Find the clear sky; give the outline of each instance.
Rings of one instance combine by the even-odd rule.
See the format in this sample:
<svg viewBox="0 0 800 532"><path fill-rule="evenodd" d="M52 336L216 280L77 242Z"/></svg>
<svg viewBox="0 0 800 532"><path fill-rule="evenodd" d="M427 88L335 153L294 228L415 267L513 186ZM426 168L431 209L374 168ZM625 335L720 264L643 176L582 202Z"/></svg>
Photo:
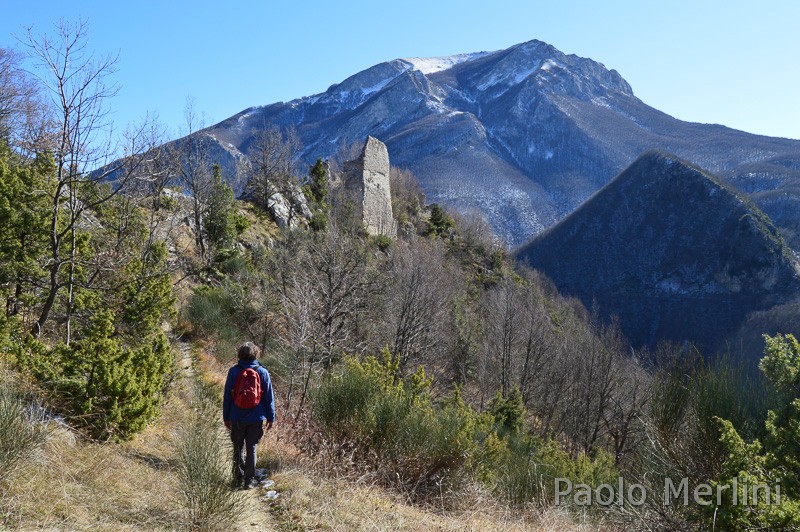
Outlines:
<svg viewBox="0 0 800 532"><path fill-rule="evenodd" d="M549 43L563 51L589 57L619 71L642 101L680 119L725 125L755 133L800 139L800 1L634 0L463 1L407 0L393 2L373 0L239 1L100 1L0 0L0 46L16 46L14 35L24 34L24 28L33 24L35 33L49 31L58 17L89 19L91 47L99 52L119 52L117 80L122 89L114 101L115 121L120 128L152 111L177 136L186 98L191 95L211 125L249 107L314 94L373 64L400 57L425 57L503 48L535 38Z"/></svg>

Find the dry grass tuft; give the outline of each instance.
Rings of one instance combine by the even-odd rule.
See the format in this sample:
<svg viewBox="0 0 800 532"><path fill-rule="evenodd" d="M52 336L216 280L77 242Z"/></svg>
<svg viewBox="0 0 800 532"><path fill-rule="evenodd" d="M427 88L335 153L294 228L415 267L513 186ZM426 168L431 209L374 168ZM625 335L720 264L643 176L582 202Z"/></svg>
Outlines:
<svg viewBox="0 0 800 532"><path fill-rule="evenodd" d="M11 479L10 488L2 504L2 519L5 525L25 529L74 529L157 530L174 528L176 521L175 503L176 483L165 458L148 452L145 458L128 445L101 444L84 441L65 427L51 427L50 437L35 459Z"/></svg>
<svg viewBox="0 0 800 532"><path fill-rule="evenodd" d="M38 405L19 391L17 385L0 373L0 497L7 488L5 480L11 476L15 470L22 466L29 455L37 450L45 442L47 434L47 428L44 410Z"/></svg>
<svg viewBox="0 0 800 532"><path fill-rule="evenodd" d="M186 511L188 527L194 530L223 530L231 527L243 510L242 493L232 490L231 465L231 455L218 421L219 405L214 388L193 375L191 384L193 395L186 417L180 427L174 445L176 460L176 470L183 505Z"/></svg>
<svg viewBox="0 0 800 532"><path fill-rule="evenodd" d="M290 468L273 475L280 497L270 505L270 511L283 530L316 530L321 529L339 531L361 530L456 531L471 531L594 530L592 526L576 524L566 513L551 510L543 513L515 511L471 493L467 497L472 506L453 511L411 505L400 495L375 485L364 485L350 480L326 478L302 469Z"/></svg>

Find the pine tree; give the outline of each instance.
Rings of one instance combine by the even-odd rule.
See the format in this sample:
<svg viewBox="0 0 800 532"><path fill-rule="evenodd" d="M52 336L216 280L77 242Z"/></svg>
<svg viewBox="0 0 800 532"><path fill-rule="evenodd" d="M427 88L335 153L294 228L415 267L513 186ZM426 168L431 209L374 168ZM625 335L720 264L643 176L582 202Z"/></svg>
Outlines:
<svg viewBox="0 0 800 532"><path fill-rule="evenodd" d="M317 159L316 163L310 168L309 175L309 190L311 198L310 198L317 206L322 207L327 200L328 190L328 179L326 167L322 159Z"/></svg>
<svg viewBox="0 0 800 532"><path fill-rule="evenodd" d="M116 323L110 310L98 310L86 327L81 330L79 339L70 345L60 344L53 349L46 364L38 368L39 377L50 381L60 395L69 401L69 413L88 424L91 433L97 438L127 440L158 415L165 375L171 366L172 361L169 343L163 332L157 331L136 346L125 345L116 333Z"/></svg>
<svg viewBox="0 0 800 532"><path fill-rule="evenodd" d="M236 211L235 198L232 188L222 178L220 165L214 164L213 169L213 180L204 216L206 237L208 242L216 251L217 255L233 247L237 236Z"/></svg>
<svg viewBox="0 0 800 532"><path fill-rule="evenodd" d="M431 213L428 224L427 235L444 236L455 225L453 220L439 204L435 203L431 205Z"/></svg>
<svg viewBox="0 0 800 532"><path fill-rule="evenodd" d="M715 486L733 486L734 479L738 483L737 494L733 495L731 490L724 493L721 506L704 506L709 519L714 519L721 529L739 530L748 529L797 529L800 525L800 461L800 362L800 344L792 334L778 335L772 337L765 335L766 344L765 357L761 360L759 367L776 394L778 408L769 411L766 422L766 436L763 445L758 439L747 444L730 421L715 417L720 430L720 441L726 457L722 465L720 476L711 483ZM779 504L766 500L763 490L757 498L755 491L748 490L747 486L764 485L774 489L778 482L782 482L782 496Z"/></svg>
<svg viewBox="0 0 800 532"><path fill-rule="evenodd" d="M32 297L31 288L38 283L46 273L43 269L43 258L47 250L48 197L52 192L52 174L54 170L52 159L43 155L28 163L12 152L6 141L0 142L0 291L6 300L6 316L18 315L24 302Z"/></svg>
<svg viewBox="0 0 800 532"><path fill-rule="evenodd" d="M327 200L328 192L328 178L326 166L322 159L317 159L316 163L310 167L308 183L303 187L303 191L306 197L311 204L313 215L310 225L313 230L318 231L324 231L327 226L328 221L329 207Z"/></svg>
<svg viewBox="0 0 800 532"><path fill-rule="evenodd" d="M800 498L800 343L791 333L784 336L779 334L773 337L765 336L766 344L765 356L761 361L759 367L775 390L780 400L780 407L769 411L766 424L767 436L765 444L774 457L775 465L786 471L789 487Z"/></svg>
<svg viewBox="0 0 800 532"><path fill-rule="evenodd" d="M75 340L69 344L62 342L51 348L37 340L29 339L27 346L33 353L20 359L21 365L29 367L36 378L47 386L68 418L86 426L92 435L99 438L121 440L128 439L158 415L167 375L173 365L169 342L162 328L165 321L174 315L174 297L167 262L167 248L164 242L156 241L140 256L137 252L126 258L126 262L102 280L104 290L83 290L76 298ZM133 231L131 244L144 235ZM103 215L98 215L98 220L108 221Z"/></svg>

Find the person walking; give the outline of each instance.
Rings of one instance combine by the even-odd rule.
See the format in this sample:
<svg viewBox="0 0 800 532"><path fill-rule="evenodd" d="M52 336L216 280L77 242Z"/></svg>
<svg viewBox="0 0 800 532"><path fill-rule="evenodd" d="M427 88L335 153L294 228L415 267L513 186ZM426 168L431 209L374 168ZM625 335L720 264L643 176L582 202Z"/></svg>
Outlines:
<svg viewBox="0 0 800 532"><path fill-rule="evenodd" d="M224 390L223 409L223 418L225 426L230 432L234 452L233 459L234 484L248 489L257 486L259 479L256 478L256 448L264 433L264 421L268 430L272 429L275 419L274 396L269 371L259 363L260 348L251 342L246 342L237 349L238 363L229 369Z"/></svg>

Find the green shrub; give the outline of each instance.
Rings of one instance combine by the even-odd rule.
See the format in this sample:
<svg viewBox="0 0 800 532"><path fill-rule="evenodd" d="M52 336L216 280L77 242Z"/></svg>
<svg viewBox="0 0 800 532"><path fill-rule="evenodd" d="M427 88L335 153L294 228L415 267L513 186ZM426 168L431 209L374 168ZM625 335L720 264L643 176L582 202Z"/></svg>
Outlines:
<svg viewBox="0 0 800 532"><path fill-rule="evenodd" d="M430 208L431 213L427 223L426 235L439 236L447 236L451 229L455 228L455 223L451 216L438 204L434 203Z"/></svg>
<svg viewBox="0 0 800 532"><path fill-rule="evenodd" d="M593 489L602 484L608 484L616 487L619 474L614 465L613 455L600 450L593 459L586 455L573 459L552 440L544 440L529 436L519 436L506 439L508 449L504 454L505 460L498 462L497 483L494 492L512 505L522 506L533 502L541 506L553 504L556 479L568 479L573 485L586 484Z"/></svg>
<svg viewBox="0 0 800 532"><path fill-rule="evenodd" d="M800 503L795 499L790 498L792 491L790 486L782 486L785 490L777 505L775 490L781 480L791 482L797 479L783 468L776 468L770 463L773 456L764 453L758 440L748 444L742 439L731 422L717 418L721 435L720 442L727 455L718 478L710 482L714 494L719 488L722 494L722 505L700 506L699 520L709 523L713 522L719 530L797 530L800 526ZM771 500L767 500L765 489L752 490L753 486L768 486L771 491ZM735 480L738 502L734 504L732 487Z"/></svg>
<svg viewBox="0 0 800 532"><path fill-rule="evenodd" d="M453 488L456 481L478 480L511 504L523 506L534 501L543 504L552 503L556 478L565 478L576 484L583 483L595 487L604 483L615 485L618 476L612 456L600 450L594 458L583 456L575 461L552 440L541 440L524 434L525 410L516 390L506 398L499 396L492 401L491 412L478 414L462 400L458 389L446 400L436 405L430 397L430 382L421 368L405 380L396 380L396 364L392 363L388 351L384 351L381 362L372 356L363 360L347 359L339 372L328 377L311 395L312 415L329 440L354 452L355 463L368 465L389 481L411 489L415 495L424 494L427 487L444 485Z"/></svg>
<svg viewBox="0 0 800 532"><path fill-rule="evenodd" d="M248 272L250 268L248 261L242 254L236 252L220 264L220 269L223 274L228 275L234 275Z"/></svg>
<svg viewBox="0 0 800 532"><path fill-rule="evenodd" d="M765 355L759 366L777 399L776 407L769 410L765 423L766 433L763 446L759 439L747 443L732 422L716 417L724 459L713 485L732 486L734 479L738 485L738 504L734 504L732 490L724 491L722 505L711 512L710 507L704 507L706 521L713 519L723 529L800 529L800 458L800 369L800 344L792 334L780 335L766 337ZM747 486L765 485L772 490L773 500L767 501L765 490L748 491ZM774 490L780 481L783 494L778 505L774 499Z"/></svg>
<svg viewBox="0 0 800 532"><path fill-rule="evenodd" d="M765 336L766 344L765 355L759 366L778 398L778 403L768 413L765 425L766 430L765 445L774 457L771 466L785 470L787 479L787 487L796 498L800 498L800 343L791 333L784 336L779 334L773 337Z"/></svg>
<svg viewBox="0 0 800 532"><path fill-rule="evenodd" d="M521 392L516 385L505 398L499 390L491 400L489 406L489 410L495 421L498 432L502 435L515 435L520 433L524 426L525 420L525 408Z"/></svg>
<svg viewBox="0 0 800 532"><path fill-rule="evenodd" d="M160 332L137 346L125 346L116 335L113 317L109 311L98 311L81 332L80 339L68 345L60 344L51 349L37 341L31 339L26 346L30 354L20 358L20 363L31 369L34 376L54 393L53 399L73 421L85 424L93 436L102 439L126 440L145 427L148 422L158 416L166 376L172 366L171 348L165 335Z"/></svg>
<svg viewBox="0 0 800 532"><path fill-rule="evenodd" d="M390 361L389 353L385 351L383 364L372 356L361 362L355 359L347 359L342 370L325 381L311 395L312 413L325 433L336 442L354 448L362 459L372 461L371 465L389 481L399 481L403 486L424 492L426 487L453 480L455 473L462 469L473 452L475 444L473 435L476 418L474 412L459 401L450 401L443 405L434 405L429 395L430 380L426 378L422 368L405 380L395 382L396 368Z"/></svg>
<svg viewBox="0 0 800 532"><path fill-rule="evenodd" d="M187 319L194 329L203 336L210 337L215 336L229 344L234 344L240 339L241 333L234 323L233 317L235 304L230 295L223 287L201 287L192 294L187 307Z"/></svg>
<svg viewBox="0 0 800 532"><path fill-rule="evenodd" d="M371 238L371 243L381 251L386 252L392 245L392 238L388 236L384 235L377 235L372 237Z"/></svg>
<svg viewBox="0 0 800 532"><path fill-rule="evenodd" d="M329 222L329 217L327 211L323 210L317 210L310 221L309 225L312 230L316 232L323 232L327 229Z"/></svg>

